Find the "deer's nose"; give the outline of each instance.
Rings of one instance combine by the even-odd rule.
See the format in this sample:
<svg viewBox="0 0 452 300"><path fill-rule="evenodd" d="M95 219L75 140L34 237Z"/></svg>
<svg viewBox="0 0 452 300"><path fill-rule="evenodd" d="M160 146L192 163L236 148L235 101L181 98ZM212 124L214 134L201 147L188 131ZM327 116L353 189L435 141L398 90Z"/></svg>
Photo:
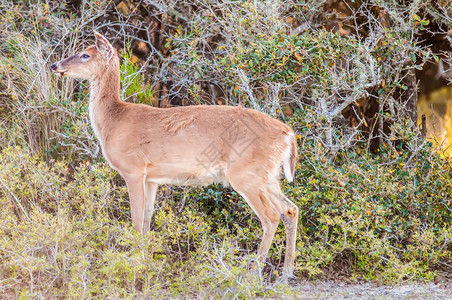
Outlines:
<svg viewBox="0 0 452 300"><path fill-rule="evenodd" d="M54 63L50 65L50 69L53 71L57 69L57 67L56 63Z"/></svg>

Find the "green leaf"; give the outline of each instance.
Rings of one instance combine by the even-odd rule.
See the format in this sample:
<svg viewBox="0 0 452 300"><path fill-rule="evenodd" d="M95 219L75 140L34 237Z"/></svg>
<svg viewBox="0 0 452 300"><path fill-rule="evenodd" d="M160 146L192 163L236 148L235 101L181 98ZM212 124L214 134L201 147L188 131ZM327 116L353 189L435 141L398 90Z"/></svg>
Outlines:
<svg viewBox="0 0 452 300"><path fill-rule="evenodd" d="M428 25L429 25L430 21L431 20L422 20L420 23L420 24L425 26Z"/></svg>
<svg viewBox="0 0 452 300"><path fill-rule="evenodd" d="M415 53L412 53L411 56L412 61L415 62L416 61L416 57Z"/></svg>
<svg viewBox="0 0 452 300"><path fill-rule="evenodd" d="M417 14L414 14L413 17L413 19L417 21L421 21L420 15L419 17Z"/></svg>

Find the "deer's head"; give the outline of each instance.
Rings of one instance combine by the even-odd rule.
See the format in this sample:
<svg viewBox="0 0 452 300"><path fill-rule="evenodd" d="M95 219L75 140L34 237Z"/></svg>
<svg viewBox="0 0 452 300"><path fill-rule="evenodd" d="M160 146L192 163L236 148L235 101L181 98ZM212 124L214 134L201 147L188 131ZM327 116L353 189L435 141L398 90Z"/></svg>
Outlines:
<svg viewBox="0 0 452 300"><path fill-rule="evenodd" d="M118 64L118 57L115 49L104 36L95 31L95 44L87 48L79 53L55 63L50 66L52 72L60 76L66 76L83 79L92 80L102 75L108 68L116 68Z"/></svg>

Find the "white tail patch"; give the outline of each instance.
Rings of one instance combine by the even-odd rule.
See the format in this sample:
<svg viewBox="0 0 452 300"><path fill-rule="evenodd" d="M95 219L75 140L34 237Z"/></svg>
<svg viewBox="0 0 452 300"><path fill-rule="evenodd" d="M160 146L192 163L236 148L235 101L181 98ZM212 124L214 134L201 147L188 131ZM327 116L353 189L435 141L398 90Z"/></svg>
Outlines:
<svg viewBox="0 0 452 300"><path fill-rule="evenodd" d="M283 168L286 179L290 182L292 182L294 178L293 177L291 169L291 165L290 160L291 162L292 148L292 141L294 134L293 132L289 132L285 137L286 147L283 154Z"/></svg>

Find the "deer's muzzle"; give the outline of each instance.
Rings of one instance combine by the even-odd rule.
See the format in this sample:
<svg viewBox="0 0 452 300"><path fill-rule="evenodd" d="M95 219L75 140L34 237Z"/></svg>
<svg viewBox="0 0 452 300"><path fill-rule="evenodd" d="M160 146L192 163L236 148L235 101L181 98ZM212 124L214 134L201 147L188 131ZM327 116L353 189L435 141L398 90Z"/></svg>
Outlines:
<svg viewBox="0 0 452 300"><path fill-rule="evenodd" d="M57 63L54 63L50 65L50 70L54 73L58 75L63 76L66 71L67 70L61 69L60 70Z"/></svg>

